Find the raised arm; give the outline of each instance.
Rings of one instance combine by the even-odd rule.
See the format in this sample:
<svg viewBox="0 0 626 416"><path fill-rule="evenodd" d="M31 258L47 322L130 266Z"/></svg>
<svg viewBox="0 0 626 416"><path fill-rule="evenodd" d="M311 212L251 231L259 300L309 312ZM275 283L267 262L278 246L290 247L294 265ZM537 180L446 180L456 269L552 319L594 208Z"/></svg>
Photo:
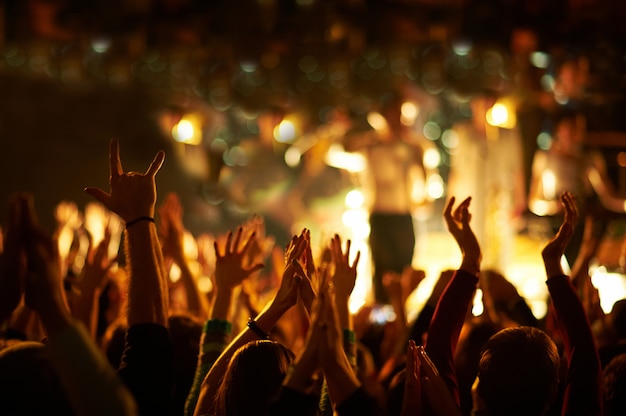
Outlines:
<svg viewBox="0 0 626 416"><path fill-rule="evenodd" d="M188 312L201 319L205 319L208 315L208 306L206 297L199 290L196 282L196 278L189 267L189 263L184 250L184 243L185 229L182 221L183 211L182 206L177 194L173 193L169 193L166 197L164 202L158 209L159 217L158 228L164 257L172 260L175 265L179 268L181 273L179 281L182 285L186 296L187 308Z"/></svg>
<svg viewBox="0 0 626 416"><path fill-rule="evenodd" d="M230 315L234 291L249 276L263 267L260 263L249 266L245 265L250 250L256 244L254 231L242 242L244 228L239 226L233 238L233 232L229 231L221 241L215 240L214 245L216 259L215 272L215 297L208 320L204 323L200 344L200 350L192 387L188 395L185 405L185 415L193 415L197 404L204 378L222 353L226 349L232 328Z"/></svg>
<svg viewBox="0 0 626 416"><path fill-rule="evenodd" d="M349 308L349 299L355 285L357 274L357 267L360 257L360 253L358 251L350 263L350 255L351 241L347 239L346 244L345 253L342 248L342 242L340 236L336 234L331 241L331 257L334 264L334 273L332 277L332 281L335 292L334 300L340 326L342 330L344 346L345 351L353 367L356 368L356 343L352 318Z"/></svg>
<svg viewBox="0 0 626 416"><path fill-rule="evenodd" d="M561 259L570 240L578 217L578 212L574 198L568 191L559 196L565 213L563 222L557 233L546 245L542 251L542 256L547 276L547 283L565 349L564 353L567 359L568 369L564 393L562 415L571 414L600 415L602 407L601 394L601 366L590 325L581 302L568 276L564 274L561 264Z"/></svg>
<svg viewBox="0 0 626 416"><path fill-rule="evenodd" d="M460 405L458 387L454 365L454 356L460 332L473 299L477 284L482 256L479 244L470 226L470 218L469 207L471 198L464 199L454 211L452 211L456 199L452 197L445 208L444 218L448 228L461 250L462 256L462 265L454 275L439 300L430 325L425 350L432 360L448 387L457 405Z"/></svg>
<svg viewBox="0 0 626 416"><path fill-rule="evenodd" d="M250 341L267 338L270 331L287 310L296 304L301 280L305 273L302 267L296 259L300 258L305 249L306 241L302 233L292 239L286 251L286 263L283 274L281 284L275 296L264 308L255 319L249 321L248 326L241 332L237 336L222 353L212 366L202 383L201 390L194 413L196 416L213 414L215 405L215 397L223 376L230 360L237 349Z"/></svg>
<svg viewBox="0 0 626 416"><path fill-rule="evenodd" d="M167 413L169 409L173 384L173 351L167 328L168 302L167 283L165 279L163 259L154 218L157 195L155 177L164 160L164 152L158 152L145 173L123 171L119 153L119 145L117 140L111 140L109 159L110 167L110 193L97 188L88 187L84 190L102 203L105 207L114 212L125 222L125 241L126 261L129 273L127 314L128 328L125 341L125 351L118 371L129 387L135 398L142 414L158 415Z"/></svg>
<svg viewBox="0 0 626 416"><path fill-rule="evenodd" d="M137 407L130 393L123 384L82 325L72 318L65 301L62 286L60 258L56 244L38 225L31 206L22 212L28 224L23 231L24 244L28 270L25 286L25 302L39 314L48 336L46 347L50 360L58 374L72 406L77 415L137 415Z"/></svg>

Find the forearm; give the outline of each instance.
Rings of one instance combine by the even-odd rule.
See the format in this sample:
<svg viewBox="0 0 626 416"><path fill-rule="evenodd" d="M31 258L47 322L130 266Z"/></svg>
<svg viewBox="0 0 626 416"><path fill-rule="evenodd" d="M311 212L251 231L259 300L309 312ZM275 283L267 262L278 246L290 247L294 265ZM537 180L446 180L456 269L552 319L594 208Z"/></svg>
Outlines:
<svg viewBox="0 0 626 416"><path fill-rule="evenodd" d="M220 319L230 321L230 311L232 303L233 297L233 289L226 287L221 287L217 286L215 289L216 292L210 315L212 319Z"/></svg>
<svg viewBox="0 0 626 416"><path fill-rule="evenodd" d="M200 393L203 381L215 362L226 348L232 328L230 322L219 319L208 319L203 326L203 333L201 338L199 355L193 382L185 404L184 412L185 416L193 416Z"/></svg>
<svg viewBox="0 0 626 416"><path fill-rule="evenodd" d="M99 299L101 291L93 287L81 287L80 292L81 292L73 310L72 311L72 315L77 319L82 322L85 327L92 338L92 339L96 339Z"/></svg>
<svg viewBox="0 0 626 416"><path fill-rule="evenodd" d="M327 367L324 371L326 382L331 399L335 406L337 406L344 402L347 398L357 390L361 385L346 356L344 354L340 361L332 365Z"/></svg>
<svg viewBox="0 0 626 416"><path fill-rule="evenodd" d="M464 269L460 269L455 274L440 298L436 308L429 328L427 341L425 346L426 352L430 357L439 371L456 403L459 404L459 394L453 360L459 335L473 298L478 281L478 277Z"/></svg>
<svg viewBox="0 0 626 416"><path fill-rule="evenodd" d="M598 414L601 407L601 367L591 328L583 307L567 275L554 275L548 279L547 284L553 303L555 313L565 348L565 352L568 362L568 374L564 400L565 406L570 409L575 409L586 414Z"/></svg>
<svg viewBox="0 0 626 416"><path fill-rule="evenodd" d="M160 256L160 249L155 225L147 220L132 225L126 232L126 253L130 276L128 288L128 310L127 314L129 326L140 323L155 323L167 327L167 310L166 306L167 293L164 289L164 281L162 273L162 260Z"/></svg>
<svg viewBox="0 0 626 416"><path fill-rule="evenodd" d="M185 291L188 311L201 319L206 319L208 315L208 306L205 298L198 289L195 276L193 274L186 260L175 261L176 262L181 271L181 277L180 279Z"/></svg>

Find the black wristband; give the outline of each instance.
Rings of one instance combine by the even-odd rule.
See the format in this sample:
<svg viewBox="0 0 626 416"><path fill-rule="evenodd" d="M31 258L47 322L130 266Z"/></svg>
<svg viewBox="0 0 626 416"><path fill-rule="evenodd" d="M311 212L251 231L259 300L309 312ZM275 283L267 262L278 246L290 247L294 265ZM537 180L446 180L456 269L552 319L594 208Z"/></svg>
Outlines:
<svg viewBox="0 0 626 416"><path fill-rule="evenodd" d="M269 338L268 334L267 334L257 326L256 322L254 319L250 319L247 324L248 327L257 335L262 339L269 339Z"/></svg>
<svg viewBox="0 0 626 416"><path fill-rule="evenodd" d="M155 223L155 219L152 217L146 216L142 216L140 217L139 217L130 221L126 222L125 226L127 229L131 226L139 222L144 221L148 221L154 223Z"/></svg>

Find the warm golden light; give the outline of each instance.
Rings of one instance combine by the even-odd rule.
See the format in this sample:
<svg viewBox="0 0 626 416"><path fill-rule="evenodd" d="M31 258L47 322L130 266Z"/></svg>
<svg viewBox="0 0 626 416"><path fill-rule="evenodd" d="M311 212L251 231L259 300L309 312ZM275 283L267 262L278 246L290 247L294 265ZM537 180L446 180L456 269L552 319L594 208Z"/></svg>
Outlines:
<svg viewBox="0 0 626 416"><path fill-rule="evenodd" d="M368 113L367 118L368 124L374 129L378 131L384 131L388 130L388 125L385 119L380 113L375 112L372 112Z"/></svg>
<svg viewBox="0 0 626 416"><path fill-rule="evenodd" d="M438 174L433 174L428 177L427 181L427 185L428 195L431 199L438 199L443 196L445 191L443 178Z"/></svg>
<svg viewBox="0 0 626 416"><path fill-rule="evenodd" d="M296 136L296 128L293 122L289 120L285 119L280 122L279 125L274 128L273 135L276 141L283 143L292 143Z"/></svg>
<svg viewBox="0 0 626 416"><path fill-rule="evenodd" d="M484 310L484 306L482 301L483 295L483 294L481 289L477 289L473 300L472 310L471 312L473 316L479 316L483 314Z"/></svg>
<svg viewBox="0 0 626 416"><path fill-rule="evenodd" d="M590 272L593 286L597 288L600 299L600 306L606 314L610 313L613 306L616 301L626 298L626 280L624 275L619 273L612 273L607 271L606 267L600 266Z"/></svg>
<svg viewBox="0 0 626 416"><path fill-rule="evenodd" d="M202 139L202 132L198 118L192 115L188 115L181 119L172 129L172 137L178 142L193 145L197 145L201 143Z"/></svg>
<svg viewBox="0 0 626 416"><path fill-rule="evenodd" d="M543 195L544 199L550 201L555 199L556 195L556 176L551 170L547 169L542 173L541 181L542 180Z"/></svg>
<svg viewBox="0 0 626 416"><path fill-rule="evenodd" d="M353 209L359 208L363 206L365 199L363 193L359 190L352 190L346 194L345 201L346 206Z"/></svg>
<svg viewBox="0 0 626 416"><path fill-rule="evenodd" d="M513 104L510 99L503 98L497 101L486 113L486 120L489 125L502 128L511 129L515 127L516 123L515 109Z"/></svg>
<svg viewBox="0 0 626 416"><path fill-rule="evenodd" d="M340 169L344 169L349 172L355 173L364 171L366 167L366 159L362 154L345 152L342 146L334 144L335 145L331 145L325 157L325 162L330 166Z"/></svg>
<svg viewBox="0 0 626 416"><path fill-rule="evenodd" d="M440 165L441 161L441 156L438 149L432 147L428 149L424 152L423 161L424 167L428 169L436 169Z"/></svg>
<svg viewBox="0 0 626 416"><path fill-rule="evenodd" d="M401 107L401 123L407 126L412 126L415 122L416 119L419 114L419 109L414 103L410 102L404 102Z"/></svg>

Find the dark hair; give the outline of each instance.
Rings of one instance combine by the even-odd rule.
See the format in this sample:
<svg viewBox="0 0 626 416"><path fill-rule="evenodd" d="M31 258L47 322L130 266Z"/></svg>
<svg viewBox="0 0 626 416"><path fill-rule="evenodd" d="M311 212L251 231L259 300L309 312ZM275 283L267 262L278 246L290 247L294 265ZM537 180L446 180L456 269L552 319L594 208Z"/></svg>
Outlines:
<svg viewBox="0 0 626 416"><path fill-rule="evenodd" d="M612 326L614 333L618 339L626 339L626 299L622 299L615 302L610 313L610 317Z"/></svg>
<svg viewBox="0 0 626 416"><path fill-rule="evenodd" d="M603 386L604 410L606 416L622 415L626 414L626 353L622 353L612 359L603 371Z"/></svg>
<svg viewBox="0 0 626 416"><path fill-rule="evenodd" d="M69 400L61 383L58 372L49 360L45 347L42 343L30 341L22 341L0 350L0 414L7 415L29 415L54 414L73 415Z"/></svg>
<svg viewBox="0 0 626 416"><path fill-rule="evenodd" d="M185 404L186 399L193 383L197 362L198 352L200 348L200 340L202 332L202 323L194 317L190 315L180 314L175 314L168 318L168 326L174 354L174 367L175 385L172 398L174 409L183 409Z"/></svg>
<svg viewBox="0 0 626 416"><path fill-rule="evenodd" d="M268 340L260 340L250 342L240 347L232 357L216 395L216 416L251 415L264 415L270 402L278 393L289 367L294 360L295 356L291 351L280 343Z"/></svg>
<svg viewBox="0 0 626 416"><path fill-rule="evenodd" d="M487 341L479 362L478 375L478 392L491 416L542 415L555 397L557 391L560 356L556 345L546 333L534 327L522 326L500 330Z"/></svg>

